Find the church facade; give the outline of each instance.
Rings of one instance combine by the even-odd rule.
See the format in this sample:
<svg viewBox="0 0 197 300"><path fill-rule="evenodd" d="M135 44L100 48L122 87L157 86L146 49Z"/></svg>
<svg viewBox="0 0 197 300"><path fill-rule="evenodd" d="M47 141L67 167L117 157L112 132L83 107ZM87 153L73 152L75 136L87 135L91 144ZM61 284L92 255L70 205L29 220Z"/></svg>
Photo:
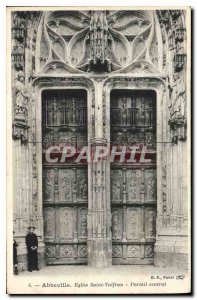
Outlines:
<svg viewBox="0 0 197 300"><path fill-rule="evenodd" d="M19 270L27 270L27 252L25 242L28 225L36 226L36 231L39 241L39 265L86 264L93 267L103 268L115 264L153 264L157 266L188 266L190 233L189 186L190 117L190 30L189 26L190 14L189 9L173 10L139 10L135 9L119 10L70 10L61 8L54 10L11 11L12 41L11 45L12 67L12 104L13 186L13 228L18 246ZM91 154L101 150L99 159L86 159L84 149L89 149ZM107 158L102 155L105 149L110 149L111 156ZM68 151L65 159L65 148L74 151L73 155ZM81 155L81 159L75 159Z"/></svg>

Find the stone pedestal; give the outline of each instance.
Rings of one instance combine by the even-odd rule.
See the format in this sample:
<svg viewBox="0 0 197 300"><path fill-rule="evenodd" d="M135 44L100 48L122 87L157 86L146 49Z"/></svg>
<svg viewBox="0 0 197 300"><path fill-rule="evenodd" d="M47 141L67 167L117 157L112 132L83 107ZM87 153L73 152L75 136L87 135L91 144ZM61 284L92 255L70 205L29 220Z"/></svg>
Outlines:
<svg viewBox="0 0 197 300"><path fill-rule="evenodd" d="M188 253L189 253L187 245L188 245L188 240L187 236L175 236L171 235L173 236L166 236L160 237L160 240L156 242L155 247L154 261L154 265L160 267L174 267L182 269L188 269L189 264L189 260Z"/></svg>
<svg viewBox="0 0 197 300"><path fill-rule="evenodd" d="M112 256L111 243L111 239L94 239L88 241L88 265L92 267L100 268L104 268L108 267L112 265Z"/></svg>

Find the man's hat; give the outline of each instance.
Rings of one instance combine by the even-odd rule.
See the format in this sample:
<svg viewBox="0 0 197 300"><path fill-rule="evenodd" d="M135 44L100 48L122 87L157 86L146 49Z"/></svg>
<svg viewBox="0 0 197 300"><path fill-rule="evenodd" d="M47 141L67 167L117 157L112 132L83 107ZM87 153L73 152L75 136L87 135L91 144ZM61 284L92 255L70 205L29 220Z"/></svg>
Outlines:
<svg viewBox="0 0 197 300"><path fill-rule="evenodd" d="M30 229L33 228L33 230L37 228L34 226L30 226L26 228Z"/></svg>

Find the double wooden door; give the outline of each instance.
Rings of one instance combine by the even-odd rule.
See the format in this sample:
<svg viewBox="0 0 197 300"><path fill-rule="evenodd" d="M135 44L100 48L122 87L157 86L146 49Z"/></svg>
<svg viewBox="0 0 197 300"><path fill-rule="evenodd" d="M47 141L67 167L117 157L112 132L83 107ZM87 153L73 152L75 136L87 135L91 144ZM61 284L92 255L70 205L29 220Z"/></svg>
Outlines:
<svg viewBox="0 0 197 300"><path fill-rule="evenodd" d="M111 94L110 108L110 124L111 146L116 145L118 150L121 151L122 147L126 146L126 153L124 162L120 162L118 157L111 164L111 200L112 222L112 260L113 264L150 264L153 262L156 224L156 130L156 94L152 91L113 90ZM135 157L135 161L131 163L127 162L129 155L129 150L138 147ZM146 154L143 161L142 157L143 146L146 146Z"/></svg>
<svg viewBox="0 0 197 300"><path fill-rule="evenodd" d="M43 203L44 225L45 256L46 264L80 264L87 263L87 222L88 200L88 177L86 164L76 164L73 157L61 163L61 153L49 152L52 159L56 158L57 162L49 162L46 158L46 151L49 151L51 146L58 146L62 150L64 146L72 146L79 151L81 147L87 144L87 103L86 92L82 90L48 90L43 92L42 97L42 132L43 154Z"/></svg>
<svg viewBox="0 0 197 300"><path fill-rule="evenodd" d="M111 94L110 107L110 128L111 146L116 145L119 151L126 145L125 161L121 162L116 158L111 164L111 181L112 243L112 264L149 264L153 263L156 225L156 202L157 196L156 185L157 181L156 166L156 94L152 91L113 90ZM42 93L42 124L43 162L43 203L44 225L45 257L47 264L80 264L87 263L87 223L88 201L88 184L87 163L78 164L72 158L63 163L57 153L52 153L51 158L58 158L55 163L47 162L45 153L52 146L58 146L71 145L80 151L81 147L87 144L87 96L85 91L73 90L49 90ZM138 147L135 158L136 162L128 163L129 147ZM147 147L145 158L151 160L141 160L143 146Z"/></svg>

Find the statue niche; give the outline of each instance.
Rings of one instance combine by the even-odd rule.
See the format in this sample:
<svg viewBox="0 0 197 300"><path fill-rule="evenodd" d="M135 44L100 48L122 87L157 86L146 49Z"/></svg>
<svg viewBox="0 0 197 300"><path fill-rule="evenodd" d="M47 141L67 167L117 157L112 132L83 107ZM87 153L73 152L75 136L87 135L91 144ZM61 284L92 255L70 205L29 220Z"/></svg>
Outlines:
<svg viewBox="0 0 197 300"><path fill-rule="evenodd" d="M169 123L171 131L172 138L172 142L176 144L178 140L182 141L185 140L186 136L186 123L185 108L186 104L185 93L185 85L183 79L179 77L175 77L174 79L174 83L170 90L171 94L172 103L169 108L170 110L170 116Z"/></svg>
<svg viewBox="0 0 197 300"><path fill-rule="evenodd" d="M16 139L21 139L21 143L24 144L27 142L28 138L28 128L29 128L27 124L28 120L28 112L27 108L30 95L27 90L24 83L25 78L24 73L23 71L18 71L17 76L13 91L14 107L14 112L13 133L13 138Z"/></svg>
<svg viewBox="0 0 197 300"><path fill-rule="evenodd" d="M17 75L17 77L14 89L15 109L14 108L15 114L15 120L25 123L27 122L27 107L28 101L30 96L24 83L25 77L23 72L21 71L19 71Z"/></svg>

